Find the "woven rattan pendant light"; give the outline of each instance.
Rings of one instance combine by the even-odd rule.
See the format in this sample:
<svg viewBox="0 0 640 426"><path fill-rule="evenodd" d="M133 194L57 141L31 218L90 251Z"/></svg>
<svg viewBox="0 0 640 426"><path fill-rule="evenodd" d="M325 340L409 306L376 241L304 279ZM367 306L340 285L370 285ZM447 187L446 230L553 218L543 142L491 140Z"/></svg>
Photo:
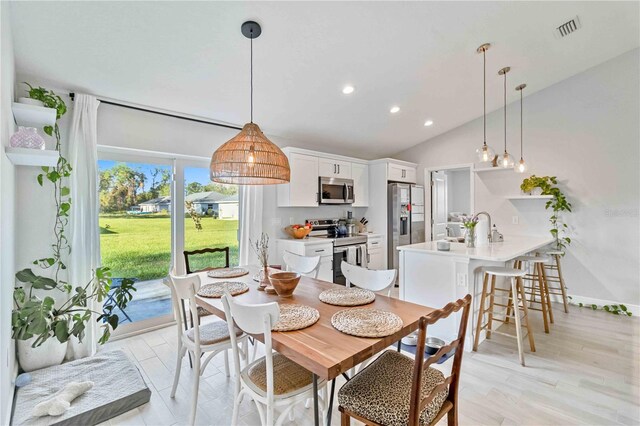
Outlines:
<svg viewBox="0 0 640 426"><path fill-rule="evenodd" d="M243 126L242 130L234 137L218 148L212 156L210 167L210 177L213 182L242 185L264 185L288 183L290 179L290 168L288 160L284 153L264 135L258 125L253 122L253 40L261 34L261 29L259 23L248 21L241 25L242 34L251 41L251 121Z"/></svg>

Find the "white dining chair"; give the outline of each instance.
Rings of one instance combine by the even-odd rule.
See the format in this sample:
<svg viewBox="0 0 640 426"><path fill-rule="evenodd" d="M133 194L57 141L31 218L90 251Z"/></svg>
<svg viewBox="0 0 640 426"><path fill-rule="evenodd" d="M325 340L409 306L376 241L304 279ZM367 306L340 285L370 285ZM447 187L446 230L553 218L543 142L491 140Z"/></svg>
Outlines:
<svg viewBox="0 0 640 426"><path fill-rule="evenodd" d="M298 273L313 278L317 278L319 270L320 256L304 256L295 254L288 251L285 251L283 255L283 260L286 266L287 271L297 272Z"/></svg>
<svg viewBox="0 0 640 426"><path fill-rule="evenodd" d="M226 293L222 299L229 330L234 327L233 323L247 334L264 334L265 356L254 361L241 371L239 361L241 353L235 342L235 336L231 335L236 380L234 405L231 425L237 425L239 406L246 394L255 402L262 426L281 426L288 416L293 421L293 410L296 405L313 397L313 378L311 372L280 354L272 351L272 340L271 329L281 316L277 302L248 305L237 303L230 294ZM326 402L326 382L318 382L319 407L324 417ZM279 415L275 418L275 408L283 408Z"/></svg>
<svg viewBox="0 0 640 426"><path fill-rule="evenodd" d="M193 378L192 400L190 420L192 426L195 422L200 377L213 357L222 352L225 358L225 368L227 376L229 376L228 351L235 344L237 352L242 354L242 359L246 362L248 349L247 342L247 335L243 334L241 330L236 327L229 327L225 321L219 320L201 325L196 305L195 296L201 285L200 278L197 274L180 277L170 274L170 284L174 314L177 322L178 340L178 354L174 379L170 396L174 399L180 376L182 361L187 351L192 355L194 380ZM194 322L194 326L185 330L183 326L183 317L181 313L181 306L186 302ZM205 353L210 353L202 361L201 357ZM239 363L240 356L233 361ZM243 345L242 350L236 345ZM230 340L230 331L233 335Z"/></svg>
<svg viewBox="0 0 640 426"><path fill-rule="evenodd" d="M346 287L350 287L354 285L361 288L376 292L386 291L388 296L390 296L396 279L397 272L395 269L389 270L374 270L361 267L342 261L341 270L346 279Z"/></svg>

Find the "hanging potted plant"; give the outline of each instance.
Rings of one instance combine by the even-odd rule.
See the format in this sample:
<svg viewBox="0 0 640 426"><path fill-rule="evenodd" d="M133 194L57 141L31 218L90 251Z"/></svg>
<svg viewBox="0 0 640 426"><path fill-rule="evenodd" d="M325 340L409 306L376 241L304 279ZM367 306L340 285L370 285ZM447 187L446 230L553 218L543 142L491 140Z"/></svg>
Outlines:
<svg viewBox="0 0 640 426"><path fill-rule="evenodd" d="M554 176L548 176L538 177L533 175L528 178L524 179L520 187L523 193L531 193L533 190L540 189L540 195L549 195L552 197L545 205L545 209L551 209L553 212L549 220L552 226L550 232L555 240L555 250L562 250L571 243L571 240L566 234L568 227L562 218L562 212L571 212L572 204L568 202L565 195L557 186L557 178Z"/></svg>
<svg viewBox="0 0 640 426"><path fill-rule="evenodd" d="M95 313L103 324L103 333L99 343L107 342L112 329L117 327L118 317L114 312L114 308L124 309L132 297L131 292L135 290L130 280L125 280L120 287L112 290L113 302L105 305L100 313L91 308L92 300L102 302L112 288L109 268L97 268L94 279L77 287L63 280L66 265L63 258L71 252L66 235L66 229L71 204L69 187L63 181L70 176L72 169L65 157L60 155L55 167L42 167L42 173L37 176L39 186L52 183L55 207L55 217L53 229L54 239L51 256L34 260L32 263L41 269L48 271L48 277L38 275L28 268L16 273L17 284L14 289L14 308L12 312L12 337L17 340L18 356L22 368L27 371L61 363L65 355L68 341L72 338L82 340L87 323ZM61 153L61 135L57 121L66 113L67 108L62 98L52 91L26 83L29 97L41 101L45 107L56 109L56 121L53 126L44 126L43 132L55 138L55 149ZM42 292L50 292L54 294L42 296ZM56 303L56 296L64 296L59 298L61 303Z"/></svg>

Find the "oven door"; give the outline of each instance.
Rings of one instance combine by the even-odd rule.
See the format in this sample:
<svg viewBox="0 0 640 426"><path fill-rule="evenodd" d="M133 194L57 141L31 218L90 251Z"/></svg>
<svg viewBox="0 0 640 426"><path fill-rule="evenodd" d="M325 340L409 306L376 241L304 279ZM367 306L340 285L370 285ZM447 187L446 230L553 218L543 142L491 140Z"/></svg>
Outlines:
<svg viewBox="0 0 640 426"><path fill-rule="evenodd" d="M354 201L354 187L353 180L349 179L344 179L320 177L319 180L319 186L320 204L352 204Z"/></svg>

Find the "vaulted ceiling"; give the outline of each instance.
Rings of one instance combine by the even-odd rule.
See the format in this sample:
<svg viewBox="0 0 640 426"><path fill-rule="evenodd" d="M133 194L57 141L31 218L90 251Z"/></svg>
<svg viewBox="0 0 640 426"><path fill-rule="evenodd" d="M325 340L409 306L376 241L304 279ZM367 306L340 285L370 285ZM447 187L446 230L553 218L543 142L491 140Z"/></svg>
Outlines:
<svg viewBox="0 0 640 426"><path fill-rule="evenodd" d="M517 100L516 84L526 82L528 95L639 46L639 2L138 2L109 2L13 2L11 12L17 71L21 76L38 78L59 87L241 125L249 119L249 41L240 34L241 22L251 19L260 22L264 32L254 43L255 120L266 133L293 140L296 145L371 158L392 154L426 140L482 115L482 58L474 51L483 42L493 43L487 54L488 111L502 106L502 81L496 71L507 65L513 69L508 75L509 101ZM582 28L565 38L555 38L554 28L578 15ZM341 90L346 83L355 86L354 94L344 95ZM398 114L388 112L394 104L401 108ZM432 126L424 127L426 119L434 120Z"/></svg>

